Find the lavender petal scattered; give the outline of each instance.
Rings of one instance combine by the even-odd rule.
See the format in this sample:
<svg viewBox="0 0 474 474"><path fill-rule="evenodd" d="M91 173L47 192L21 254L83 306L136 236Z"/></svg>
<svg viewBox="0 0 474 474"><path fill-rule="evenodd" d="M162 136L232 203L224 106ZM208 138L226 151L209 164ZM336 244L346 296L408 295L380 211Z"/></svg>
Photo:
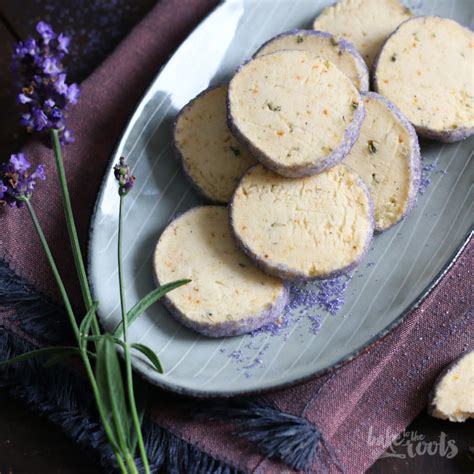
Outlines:
<svg viewBox="0 0 474 474"><path fill-rule="evenodd" d="M421 171L421 177L418 191L420 195L423 195L432 182L431 175L435 172L436 168L436 164L434 163L430 163L423 166Z"/></svg>
<svg viewBox="0 0 474 474"><path fill-rule="evenodd" d="M307 330L314 335L320 332L322 314L327 313L332 316L336 315L344 305L346 291L353 275L345 275L340 277L316 282L304 282L291 284L289 301L279 319L270 324L252 332L248 341L242 348L226 354L232 363L239 365L238 370L242 372L245 378L250 378L255 370L265 367L265 354L271 345L267 342L262 345L260 336L272 337L282 336L283 342L287 341L302 320L307 320ZM220 348L221 353L226 352ZM298 335L303 337L303 333Z"/></svg>
<svg viewBox="0 0 474 474"><path fill-rule="evenodd" d="M74 42L70 46L70 72L76 80L80 80L88 76L103 60L119 42L156 2L152 0L137 2L132 2L128 0L63 0L59 9L57 0L34 0L34 9L41 12L41 20L60 26L67 36L74 38Z"/></svg>

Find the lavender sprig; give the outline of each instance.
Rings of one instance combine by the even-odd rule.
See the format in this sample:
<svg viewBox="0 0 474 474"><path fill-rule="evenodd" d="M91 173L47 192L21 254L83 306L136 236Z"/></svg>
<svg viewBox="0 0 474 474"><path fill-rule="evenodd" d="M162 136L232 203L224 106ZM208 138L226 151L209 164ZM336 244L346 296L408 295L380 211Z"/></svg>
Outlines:
<svg viewBox="0 0 474 474"><path fill-rule="evenodd" d="M69 37L61 33L57 35L50 25L44 22L38 22L36 29L39 37L28 39L17 44L13 54L13 70L16 77L18 88L17 100L26 110L21 116L21 124L30 132L48 133L52 129L59 130L61 143L65 144L74 141L71 130L66 127L67 106L76 104L80 94L79 86L75 83L68 85L66 81L66 75L62 60L67 55L70 41Z"/></svg>
<svg viewBox="0 0 474 474"><path fill-rule="evenodd" d="M120 197L127 195L132 188L135 182L136 177L132 175L129 166L125 162L125 158L120 156L119 163L114 166L114 175L117 181L119 186L118 190Z"/></svg>
<svg viewBox="0 0 474 474"><path fill-rule="evenodd" d="M31 171L31 164L22 152L17 154L12 154L9 161L0 166L0 204L7 204L11 207L20 208L24 206L25 202L29 200L36 186L36 181L40 180L44 181L46 178L44 170L44 165L40 164L34 171Z"/></svg>

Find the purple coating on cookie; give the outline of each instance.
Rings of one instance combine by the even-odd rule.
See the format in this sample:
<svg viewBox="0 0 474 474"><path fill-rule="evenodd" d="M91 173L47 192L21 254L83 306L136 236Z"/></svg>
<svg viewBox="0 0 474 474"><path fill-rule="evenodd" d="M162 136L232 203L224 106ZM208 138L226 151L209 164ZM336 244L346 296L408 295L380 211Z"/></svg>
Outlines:
<svg viewBox="0 0 474 474"><path fill-rule="evenodd" d="M369 227L363 249L358 257L352 262L344 267L332 271L315 277L305 274L284 264L272 264L265 259L255 253L243 240L239 235L234 225L233 212L234 201L236 194L235 192L229 204L229 213L230 217L231 231L240 249L253 261L256 266L269 275L277 277L287 281L313 281L330 279L338 277L349 272L359 265L360 261L364 258L368 251L372 242L375 228L374 209L374 205L368 188L361 178L357 176L355 172L353 172L356 176L357 185L362 189L368 200L369 208L368 218L369 220ZM254 167L251 167L244 175L241 180L245 179L246 175L251 172ZM241 186L239 182L237 189Z"/></svg>
<svg viewBox="0 0 474 474"><path fill-rule="evenodd" d="M252 58L256 58L263 49L277 39L295 35L298 36L315 36L336 41L340 49L349 53L355 60L357 65L358 73L357 77L360 84L359 91L362 92L367 92L369 88L369 72L366 64L362 57L353 44L344 38L337 38L330 33L317 30L294 29L289 31L276 35L261 45L259 49L254 54Z"/></svg>
<svg viewBox="0 0 474 474"><path fill-rule="evenodd" d="M175 319L186 327L209 337L215 337L236 336L249 333L261 327L272 323L280 316L287 303L289 296L289 285L283 281L282 291L276 300L259 313L254 315L250 315L246 318L242 320L230 321L224 321L220 323L211 323L203 321L198 321L190 320L173 302L168 293L164 295L161 301ZM158 288L161 284L155 269L153 272L155 284ZM190 212L197 208L206 206L196 206L185 212ZM177 218L175 218L169 223L167 227L173 223ZM180 217L186 213L182 213Z"/></svg>
<svg viewBox="0 0 474 474"><path fill-rule="evenodd" d="M177 143L176 136L176 129L180 116L194 104L194 102L213 90L228 85L225 83L221 83L209 87L200 92L197 96L190 100L178 113L172 125L172 135L171 142L174 153L178 160L180 161L184 175L188 181L199 195L201 197L211 204L226 205L226 201L216 199L211 196L193 179L187 167L183 156Z"/></svg>
<svg viewBox="0 0 474 474"><path fill-rule="evenodd" d="M459 127L455 129L445 130L434 130L427 127L411 123L416 131L416 133L425 138L447 143L454 143L468 138L474 134L474 127ZM377 55L373 64L371 73L372 77L371 83L374 91L379 92L379 87L377 75L378 63L387 43L398 31L405 23L423 18L429 18L430 16L415 16L404 21L388 36L378 54ZM451 19L449 20L456 22L458 25L472 33L470 29ZM433 17L443 18L442 17L434 15L430 15Z"/></svg>
<svg viewBox="0 0 474 474"><path fill-rule="evenodd" d="M350 151L358 138L361 126L365 116L365 109L359 91L357 91L359 98L357 107L354 112L353 119L345 131L342 139L338 146L328 155L314 163L309 163L302 165L287 166L275 161L243 134L233 120L230 99L230 93L232 86L233 78L229 86L229 92L227 98L227 120L228 126L233 134L250 152L256 159L266 167L283 176L291 178L296 178L314 175L322 172L339 164ZM241 65L236 72L237 75L243 67L255 59L251 59ZM278 53L269 53L267 56Z"/></svg>
<svg viewBox="0 0 474 474"><path fill-rule="evenodd" d="M375 233L380 233L385 231L397 224L405 218L413 208L417 200L421 177L421 153L417 134L414 127L398 108L389 100L385 97L375 92L369 92L361 94L363 98L367 97L374 100L381 102L394 114L398 121L409 134L412 140L412 144L409 155L407 157L411 173L410 187L406 206L405 210L398 220L387 227L382 228L375 226Z"/></svg>

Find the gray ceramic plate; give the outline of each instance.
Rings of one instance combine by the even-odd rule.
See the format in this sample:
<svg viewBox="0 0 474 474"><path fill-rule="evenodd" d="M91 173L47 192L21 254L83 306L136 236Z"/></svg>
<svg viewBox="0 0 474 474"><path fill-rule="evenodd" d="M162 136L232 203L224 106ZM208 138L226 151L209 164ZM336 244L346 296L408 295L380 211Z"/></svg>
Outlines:
<svg viewBox="0 0 474 474"><path fill-rule="evenodd" d="M137 356L133 365L151 382L170 389L200 396L217 395L225 396L271 389L296 382L332 368L349 359L381 337L401 320L406 312L423 297L436 279L448 266L467 237L472 223L472 153L474 141L470 139L456 144L422 143L424 165L432 164L431 183L411 214L404 222L375 239L373 247L350 282L344 307L335 317L322 313L322 327L318 334L312 334L310 318L303 317L278 336L265 335L210 339L189 331L174 320L160 304L156 304L131 327L131 339L147 344L158 353L166 370L164 375L156 374L145 361ZM130 306L153 288L152 253L158 237L172 217L201 202L189 185L172 153L170 135L172 121L183 105L209 85L227 80L239 64L250 56L264 41L281 32L298 27L310 27L313 18L331 0L230 0L220 5L188 38L154 80L132 117L118 145L103 183L93 221L90 248L90 274L96 299L101 303L100 316L106 328L112 329L120 320L117 284L116 249L118 198L111 165L122 155L127 156L137 178L136 186L126 201L126 224L124 240L126 296ZM426 0L421 5L417 0L418 13L446 16L473 27L472 0Z"/></svg>

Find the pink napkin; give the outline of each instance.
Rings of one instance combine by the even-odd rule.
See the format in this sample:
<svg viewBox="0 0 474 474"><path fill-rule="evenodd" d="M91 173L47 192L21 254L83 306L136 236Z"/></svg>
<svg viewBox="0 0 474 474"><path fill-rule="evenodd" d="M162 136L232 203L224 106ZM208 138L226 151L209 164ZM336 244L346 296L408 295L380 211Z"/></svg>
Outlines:
<svg viewBox="0 0 474 474"><path fill-rule="evenodd" d="M407 315L399 326L360 355L343 366L309 382L266 396L264 403L272 404L276 412L290 414L312 426L322 435L321 443L327 459L316 456L313 465L306 468L316 473L326 461L332 471L361 472L371 465L390 443L392 437L403 430L425 406L427 395L437 375L443 367L472 344L474 327L472 266L474 254L473 244L469 243L449 271L416 310ZM82 85L82 96L78 105L70 112L69 123L75 133L76 143L66 146L65 159L78 228L85 250L93 206L107 162L127 119L147 85L172 52L191 30L218 2L214 0L161 0L111 55ZM233 425L211 420L206 416L192 417L184 410L182 398L156 390L150 416L156 423L226 466L259 473L289 471L290 467L276 458L268 458L256 444L237 436ZM2 208L0 212L2 228L0 236L1 258L18 275L25 279L38 293L57 299L56 287L25 209L18 211ZM34 140L24 150L33 162L46 164L48 180L40 185L35 193L33 201L68 286L73 293L76 306L81 305L65 232L65 225L51 151ZM13 332L28 340L39 343L40 337L21 330L15 308L5 305L0 311L0 329ZM385 441L378 443L373 440L382 434ZM195 402L183 400L190 407Z"/></svg>

